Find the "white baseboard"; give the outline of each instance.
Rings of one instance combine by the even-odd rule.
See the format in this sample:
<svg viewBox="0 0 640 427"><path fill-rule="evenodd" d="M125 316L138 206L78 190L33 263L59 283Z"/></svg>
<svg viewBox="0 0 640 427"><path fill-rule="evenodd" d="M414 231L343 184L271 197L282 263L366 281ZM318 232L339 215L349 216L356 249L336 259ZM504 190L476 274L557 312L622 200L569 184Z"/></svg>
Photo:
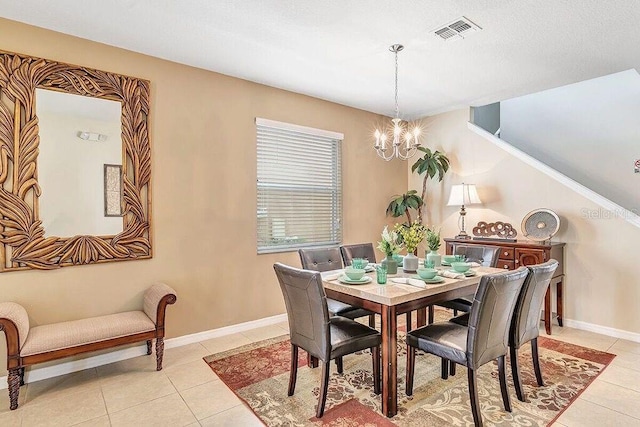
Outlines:
<svg viewBox="0 0 640 427"><path fill-rule="evenodd" d="M137 346L119 350L115 350L108 353L67 362L60 363L52 366L30 369L25 374L25 383L34 382L83 370L116 362L140 356L146 354L146 344L143 343ZM182 336L165 340L165 349L177 347L199 342L210 339L241 332L286 321L287 317L286 313L257 320L215 329ZM7 376L0 376L0 390L7 388Z"/></svg>
<svg viewBox="0 0 640 427"><path fill-rule="evenodd" d="M612 337L640 343L640 333L636 333L619 329L599 325L576 320L563 318L563 324L568 327L587 331L609 336Z"/></svg>

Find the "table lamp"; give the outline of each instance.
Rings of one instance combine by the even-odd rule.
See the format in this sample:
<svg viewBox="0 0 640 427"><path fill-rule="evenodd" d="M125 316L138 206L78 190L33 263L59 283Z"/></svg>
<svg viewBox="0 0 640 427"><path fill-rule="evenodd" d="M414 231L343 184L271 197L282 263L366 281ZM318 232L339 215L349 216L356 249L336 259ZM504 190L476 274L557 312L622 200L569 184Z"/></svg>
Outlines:
<svg viewBox="0 0 640 427"><path fill-rule="evenodd" d="M451 187L451 191L447 206L461 206L458 224L460 229L459 234L454 238L459 239L470 239L471 237L465 232L465 216L466 214L465 205L482 204L477 193L476 186L473 184L466 184L462 183Z"/></svg>

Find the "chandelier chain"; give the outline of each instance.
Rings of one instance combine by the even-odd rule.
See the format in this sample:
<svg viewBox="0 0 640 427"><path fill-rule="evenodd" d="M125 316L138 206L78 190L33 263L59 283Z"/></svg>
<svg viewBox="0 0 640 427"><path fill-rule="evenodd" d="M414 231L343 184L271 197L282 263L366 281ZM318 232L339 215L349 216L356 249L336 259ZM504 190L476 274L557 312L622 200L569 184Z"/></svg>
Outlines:
<svg viewBox="0 0 640 427"><path fill-rule="evenodd" d="M398 92L398 50L395 50L395 117L398 118L399 116Z"/></svg>

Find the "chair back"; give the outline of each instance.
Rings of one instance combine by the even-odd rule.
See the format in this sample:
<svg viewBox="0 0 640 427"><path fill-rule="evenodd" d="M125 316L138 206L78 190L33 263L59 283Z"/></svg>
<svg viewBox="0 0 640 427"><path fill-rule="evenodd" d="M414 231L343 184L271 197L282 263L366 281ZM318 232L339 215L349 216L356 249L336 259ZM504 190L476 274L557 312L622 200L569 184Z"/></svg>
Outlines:
<svg viewBox="0 0 640 427"><path fill-rule="evenodd" d="M530 271L525 267L521 267L516 270L487 275L482 277L474 298L469 317L467 343L467 357L468 367L475 369L488 362L506 354L508 347L509 330L515 304L523 284Z"/></svg>
<svg viewBox="0 0 640 427"><path fill-rule="evenodd" d="M291 343L305 350L312 355L324 361L328 361L330 353L330 340L329 317L325 293L320 273L291 267L276 262L274 269L282 291L286 307L289 325Z"/></svg>
<svg viewBox="0 0 640 427"><path fill-rule="evenodd" d="M343 267L339 248L321 248L317 249L299 249L298 253L299 253L302 268L306 270L320 271L320 272L340 269Z"/></svg>
<svg viewBox="0 0 640 427"><path fill-rule="evenodd" d="M523 344L539 336L539 325L540 313L545 296L551 280L558 266L558 262L552 259L544 263L526 267L531 271L522 288L516 303L512 320L510 334L510 344L518 348Z"/></svg>
<svg viewBox="0 0 640 427"><path fill-rule="evenodd" d="M365 258L371 263L376 263L376 257L373 245L372 243L364 243L362 244L344 245L340 247L341 256L345 267L350 266L354 258Z"/></svg>
<svg viewBox="0 0 640 427"><path fill-rule="evenodd" d="M500 248L495 246L455 244L453 248L453 255L465 255L469 262L476 262L486 267L497 267Z"/></svg>

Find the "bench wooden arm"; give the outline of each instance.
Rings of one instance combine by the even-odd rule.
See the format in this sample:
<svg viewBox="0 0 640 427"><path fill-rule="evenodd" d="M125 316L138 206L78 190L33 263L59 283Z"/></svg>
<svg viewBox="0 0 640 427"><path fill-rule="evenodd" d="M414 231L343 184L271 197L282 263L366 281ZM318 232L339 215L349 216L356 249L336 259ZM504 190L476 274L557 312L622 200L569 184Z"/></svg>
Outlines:
<svg viewBox="0 0 640 427"><path fill-rule="evenodd" d="M163 283L158 283L151 286L144 294L144 311L151 320L155 323L157 331L162 331L162 336L163 336L166 307L169 304L174 304L177 299L175 290Z"/></svg>
<svg viewBox="0 0 640 427"><path fill-rule="evenodd" d="M29 332L29 323L28 316L25 309L19 304L12 302L2 302L0 305L0 331L4 331L7 345L7 370L14 369L20 366L20 350L26 339Z"/></svg>

